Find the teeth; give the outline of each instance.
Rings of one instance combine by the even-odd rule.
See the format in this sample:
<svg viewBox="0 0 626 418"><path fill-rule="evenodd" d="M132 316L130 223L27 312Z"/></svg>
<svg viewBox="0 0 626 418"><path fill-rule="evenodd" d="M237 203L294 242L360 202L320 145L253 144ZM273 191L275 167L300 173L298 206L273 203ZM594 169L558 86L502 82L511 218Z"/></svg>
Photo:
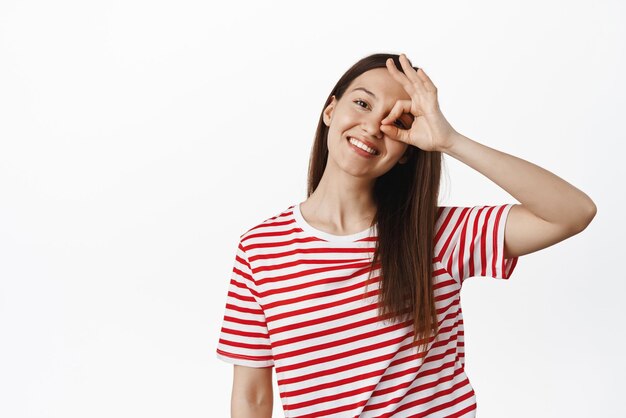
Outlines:
<svg viewBox="0 0 626 418"><path fill-rule="evenodd" d="M366 151L371 154L375 155L379 154L375 150L369 147L360 141L351 137L349 137L349 142L358 147Z"/></svg>

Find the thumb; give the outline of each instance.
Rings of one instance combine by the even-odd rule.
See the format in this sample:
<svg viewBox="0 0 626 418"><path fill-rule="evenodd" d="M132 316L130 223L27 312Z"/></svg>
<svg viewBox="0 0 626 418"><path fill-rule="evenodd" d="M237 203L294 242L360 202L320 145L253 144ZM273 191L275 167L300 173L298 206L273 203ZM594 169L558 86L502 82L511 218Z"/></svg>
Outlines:
<svg viewBox="0 0 626 418"><path fill-rule="evenodd" d="M401 129L396 126L390 125L381 125L381 131L392 139L407 143L409 138L409 134L408 130Z"/></svg>

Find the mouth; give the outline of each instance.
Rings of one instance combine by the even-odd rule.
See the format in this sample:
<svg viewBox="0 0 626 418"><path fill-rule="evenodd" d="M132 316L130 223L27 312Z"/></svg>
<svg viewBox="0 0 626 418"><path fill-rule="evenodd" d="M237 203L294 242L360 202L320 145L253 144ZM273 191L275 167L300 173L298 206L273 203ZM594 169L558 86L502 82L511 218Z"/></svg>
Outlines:
<svg viewBox="0 0 626 418"><path fill-rule="evenodd" d="M359 151L363 154L371 156L376 156L380 154L380 151L376 148L362 140L354 137L348 136L347 139L348 142L358 153Z"/></svg>

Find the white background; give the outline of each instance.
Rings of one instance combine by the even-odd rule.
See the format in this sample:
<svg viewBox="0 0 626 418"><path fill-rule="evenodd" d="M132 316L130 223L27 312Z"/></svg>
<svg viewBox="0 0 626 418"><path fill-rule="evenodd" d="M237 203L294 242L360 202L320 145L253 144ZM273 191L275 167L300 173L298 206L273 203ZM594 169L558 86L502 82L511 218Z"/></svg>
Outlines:
<svg viewBox="0 0 626 418"><path fill-rule="evenodd" d="M238 236L249 228L306 198L306 179L310 147L323 102L340 75L359 59L374 52L406 53L415 66L423 67L438 87L441 109L455 129L476 141L543 166L590 195L599 209L595 219L584 232L542 251L522 256L509 281L475 277L464 283L462 298L466 335L466 371L477 394L478 418L523 417L623 417L626 278L624 272L624 147L626 6L621 1L405 1L226 2L188 1L2 1L0 5L0 417L229 417L232 366L216 359L215 353ZM446 156L442 204L459 205L517 203L507 192L457 160ZM274 418L284 416L275 384Z"/></svg>

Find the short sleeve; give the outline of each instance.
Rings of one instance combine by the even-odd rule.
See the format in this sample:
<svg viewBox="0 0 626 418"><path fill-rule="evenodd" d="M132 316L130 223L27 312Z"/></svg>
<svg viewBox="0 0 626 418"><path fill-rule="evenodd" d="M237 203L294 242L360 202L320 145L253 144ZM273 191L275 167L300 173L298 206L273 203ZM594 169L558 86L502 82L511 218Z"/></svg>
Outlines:
<svg viewBox="0 0 626 418"><path fill-rule="evenodd" d="M269 367L274 365L270 339L265 317L263 310L258 301L251 269L243 245L240 241L237 249L226 300L226 304L216 352L217 358L228 363L252 367Z"/></svg>
<svg viewBox="0 0 626 418"><path fill-rule="evenodd" d="M504 258L504 242L506 221L510 210L514 204L504 204L495 206L451 207L442 207L437 223L437 230L438 244L435 251L439 260L450 275L462 283L467 277L482 276L500 279L509 279L518 261L518 257Z"/></svg>

